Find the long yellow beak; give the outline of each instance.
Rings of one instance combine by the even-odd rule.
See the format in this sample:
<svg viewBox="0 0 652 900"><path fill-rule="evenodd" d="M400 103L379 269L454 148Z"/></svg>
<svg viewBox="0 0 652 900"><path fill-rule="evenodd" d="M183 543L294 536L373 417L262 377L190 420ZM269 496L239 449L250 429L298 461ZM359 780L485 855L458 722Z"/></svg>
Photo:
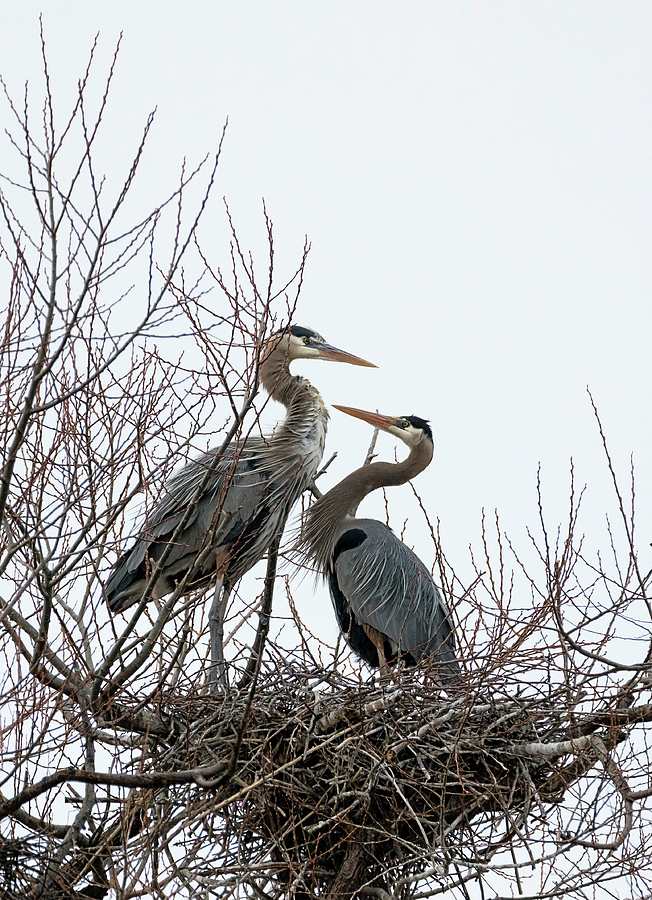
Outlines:
<svg viewBox="0 0 652 900"><path fill-rule="evenodd" d="M354 365L368 367L378 367L373 363L344 351L330 345L324 345L319 348L319 354L317 358L333 361L342 362Z"/></svg>
<svg viewBox="0 0 652 900"><path fill-rule="evenodd" d="M388 416L377 413L339 405L333 404L335 408L349 415L360 419L375 427L388 431L391 427L396 425L397 417Z"/></svg>

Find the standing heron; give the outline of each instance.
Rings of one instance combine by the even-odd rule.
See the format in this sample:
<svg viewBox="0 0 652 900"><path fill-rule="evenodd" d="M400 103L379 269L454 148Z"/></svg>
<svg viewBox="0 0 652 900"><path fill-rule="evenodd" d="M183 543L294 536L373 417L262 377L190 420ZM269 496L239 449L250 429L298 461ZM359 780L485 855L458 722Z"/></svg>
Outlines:
<svg viewBox="0 0 652 900"><path fill-rule="evenodd" d="M459 675L454 633L449 611L426 566L386 525L377 520L356 518L357 507L369 493L381 487L404 484L425 469L433 459L434 447L431 429L425 420L412 416L392 417L336 405L341 410L401 439L410 449L409 457L398 463L378 462L363 466L346 477L309 508L301 545L327 581L340 629L354 653L371 666L386 672L387 663L400 658L411 665L428 660L435 666L442 681L452 683Z"/></svg>
<svg viewBox="0 0 652 900"><path fill-rule="evenodd" d="M262 348L259 374L261 383L272 398L287 407L286 418L270 436L248 436L245 440L233 441L221 455L214 448L188 464L167 482L163 496L149 513L131 547L117 561L104 588L107 605L116 614L139 602L162 554L168 552L151 594L158 599L175 590L179 582L185 578L184 593L189 594L216 582L214 601L209 615L212 659L211 680L215 682L219 665L223 681L222 632L223 614L232 586L262 558L284 527L291 508L314 478L324 452L328 414L320 393L306 378L290 374L289 366L295 359L323 359L371 367L375 365L328 344L322 336L309 328L293 325L271 335ZM201 485L205 485L198 499L196 495Z"/></svg>

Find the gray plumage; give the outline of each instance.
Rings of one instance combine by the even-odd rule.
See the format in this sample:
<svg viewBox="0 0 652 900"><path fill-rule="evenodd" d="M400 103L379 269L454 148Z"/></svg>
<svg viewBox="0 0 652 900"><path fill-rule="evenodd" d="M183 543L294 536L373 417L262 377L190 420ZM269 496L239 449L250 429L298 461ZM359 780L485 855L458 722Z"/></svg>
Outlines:
<svg viewBox="0 0 652 900"><path fill-rule="evenodd" d="M405 483L425 468L432 459L434 447L429 425L416 417L388 417L343 407L337 407L401 438L411 449L408 459L396 464L377 462L356 470L316 502L308 511L303 536L304 552L313 560L328 583L339 626L352 650L372 667L383 666L383 656L390 662L400 656L409 664L431 661L443 681L451 682L459 676L454 633L449 611L425 564L383 522L355 517L358 505L367 494L380 487Z"/></svg>
<svg viewBox="0 0 652 900"><path fill-rule="evenodd" d="M152 593L159 598L173 591L182 578L188 575L184 593L190 593L220 580L227 586L232 585L263 557L276 535L282 531L291 508L315 475L324 451L328 414L319 393L306 378L291 375L288 364L296 358L328 359L369 366L373 365L329 345L318 333L297 325L271 336L261 353L260 380L272 397L288 408L284 422L270 436L250 436L244 441L232 442L221 456L214 449L197 458L172 477L166 485L164 495L147 516L132 546L117 562L105 586L105 597L112 612L120 612L140 600L153 570L188 510L193 497L210 469L209 479L180 534L175 537Z"/></svg>
<svg viewBox="0 0 652 900"><path fill-rule="evenodd" d="M347 532L353 527L365 533L366 539L357 546L342 550L334 563L332 575L332 592L339 591L346 600L351 614L361 624L368 623L385 636L391 650L386 656L390 659L400 653L414 662L433 655L441 662L451 663L455 658L455 645L449 612L424 562L383 523L370 519L356 519L344 526Z"/></svg>

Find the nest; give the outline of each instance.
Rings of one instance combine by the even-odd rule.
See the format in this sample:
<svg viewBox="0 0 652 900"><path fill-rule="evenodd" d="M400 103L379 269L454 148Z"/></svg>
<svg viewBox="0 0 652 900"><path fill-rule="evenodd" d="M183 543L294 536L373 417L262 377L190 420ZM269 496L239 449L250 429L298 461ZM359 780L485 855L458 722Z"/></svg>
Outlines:
<svg viewBox="0 0 652 900"><path fill-rule="evenodd" d="M493 684L491 694L444 693L438 683L403 672L385 685L348 680L339 675L312 679L285 671L261 683L249 708L247 693L234 691L225 700L167 698L166 713L176 737L152 759L152 768L175 770L202 767L208 774L232 754L235 743L241 739L235 771L227 783L192 788L196 819L216 837L223 868L266 866L271 877L296 894L354 894L362 884L382 890L389 873L412 880L437 870L434 860L445 861L447 852L490 855L506 843L534 803L558 803L571 774L554 759L529 758L518 750L528 743L563 741L569 733L558 703L546 696L519 700ZM175 788L166 793L172 816L175 796L188 807L188 789ZM239 727L247 713L247 727Z"/></svg>
<svg viewBox="0 0 652 900"><path fill-rule="evenodd" d="M45 842L37 838L22 839L5 837L0 835L0 897L4 900L24 900L32 895L32 887L38 876L39 863L42 859L43 851L47 852Z"/></svg>

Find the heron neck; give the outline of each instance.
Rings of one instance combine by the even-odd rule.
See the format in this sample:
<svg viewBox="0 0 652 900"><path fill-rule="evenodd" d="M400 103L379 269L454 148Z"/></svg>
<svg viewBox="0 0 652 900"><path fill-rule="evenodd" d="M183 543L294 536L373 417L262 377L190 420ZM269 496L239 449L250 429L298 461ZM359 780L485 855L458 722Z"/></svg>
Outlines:
<svg viewBox="0 0 652 900"><path fill-rule="evenodd" d="M433 446L428 440L422 440L419 444L412 448L407 458L401 462L393 463L381 461L364 466L351 473L325 495L323 500L331 496L331 503L339 508L341 516L354 516L360 503L368 494L381 487L398 486L408 482L426 468L432 460Z"/></svg>
<svg viewBox="0 0 652 900"><path fill-rule="evenodd" d="M319 392L308 379L290 374L287 354L281 347L271 351L261 364L260 379L264 387L274 400L284 405L287 410L286 418L275 430L271 438L275 453L283 458L285 465L298 465L302 479L309 479L314 476L322 456L325 444L328 416L323 400Z"/></svg>
<svg viewBox="0 0 652 900"><path fill-rule="evenodd" d="M293 376L289 370L289 362L286 351L277 345L262 361L260 367L260 380L263 386L273 399L288 407L299 383L302 379L297 376Z"/></svg>
<svg viewBox="0 0 652 900"><path fill-rule="evenodd" d="M381 487L402 485L412 479L427 467L432 459L434 449L431 441L423 440L412 448L408 457L399 463L377 462L359 468L346 477L310 507L304 532L304 544L308 553L316 562L320 570L325 574L329 568L335 544L347 519L354 517L359 505L368 494Z"/></svg>

